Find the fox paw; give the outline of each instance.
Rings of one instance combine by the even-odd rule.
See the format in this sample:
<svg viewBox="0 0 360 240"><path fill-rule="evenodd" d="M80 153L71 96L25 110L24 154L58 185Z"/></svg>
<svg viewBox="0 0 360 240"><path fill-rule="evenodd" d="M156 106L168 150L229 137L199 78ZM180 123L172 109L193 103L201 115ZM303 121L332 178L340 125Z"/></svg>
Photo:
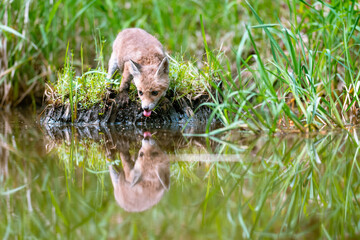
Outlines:
<svg viewBox="0 0 360 240"><path fill-rule="evenodd" d="M117 105L118 103L120 107L122 107L126 106L129 102L129 98L128 93L124 92L120 92L116 98Z"/></svg>
<svg viewBox="0 0 360 240"><path fill-rule="evenodd" d="M162 100L161 105L162 110L165 112L169 111L172 106L172 104L170 100L168 98L164 97Z"/></svg>

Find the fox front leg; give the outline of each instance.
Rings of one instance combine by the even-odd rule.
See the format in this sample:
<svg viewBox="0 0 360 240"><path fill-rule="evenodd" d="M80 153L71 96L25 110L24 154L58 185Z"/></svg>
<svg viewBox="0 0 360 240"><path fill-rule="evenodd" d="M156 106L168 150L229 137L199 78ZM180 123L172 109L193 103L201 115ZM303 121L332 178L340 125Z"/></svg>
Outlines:
<svg viewBox="0 0 360 240"><path fill-rule="evenodd" d="M130 88L130 84L132 79L132 76L128 70L128 67L126 63L124 65L124 70L122 76L119 92L117 100L120 105L120 106L124 106L128 104L129 100L129 96L128 93Z"/></svg>
<svg viewBox="0 0 360 240"><path fill-rule="evenodd" d="M119 68L118 63L116 57L117 56L113 53L112 52L108 65L108 70L107 79L111 80ZM113 86L113 84L110 84L110 90Z"/></svg>

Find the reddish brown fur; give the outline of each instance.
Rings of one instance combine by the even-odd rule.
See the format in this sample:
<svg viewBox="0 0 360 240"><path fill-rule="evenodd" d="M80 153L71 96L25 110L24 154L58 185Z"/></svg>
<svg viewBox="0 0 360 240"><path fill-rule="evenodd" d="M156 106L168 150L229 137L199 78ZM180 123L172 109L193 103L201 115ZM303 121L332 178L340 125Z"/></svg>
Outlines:
<svg viewBox="0 0 360 240"><path fill-rule="evenodd" d="M121 99L122 103L126 103L128 99L127 93L129 88L131 79L133 79L138 91L142 91L143 95L139 96L142 102L142 107L145 108L153 109L160 98L165 95L169 85L168 70L168 62L162 45L157 39L142 29L134 28L126 29L119 33L113 45L113 52L110 59L109 64L108 78L111 78L115 71L119 69L123 76L123 77L120 87ZM159 95L155 96L151 92L157 91Z"/></svg>
<svg viewBox="0 0 360 240"><path fill-rule="evenodd" d="M123 167L122 169L115 169L110 165L110 173L114 189L115 198L119 205L125 210L131 212L139 212L147 210L158 203L162 197L165 191L169 188L170 182L170 169L169 160L166 154L161 150L153 139L145 140L142 140L142 146L139 152L138 157L133 167L130 158L123 154L120 154Z"/></svg>

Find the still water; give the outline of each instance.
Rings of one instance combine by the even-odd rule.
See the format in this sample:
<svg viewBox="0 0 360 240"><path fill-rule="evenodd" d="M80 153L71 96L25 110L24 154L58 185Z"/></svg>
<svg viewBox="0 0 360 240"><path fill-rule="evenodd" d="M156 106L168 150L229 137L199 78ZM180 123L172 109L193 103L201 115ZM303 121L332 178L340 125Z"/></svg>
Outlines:
<svg viewBox="0 0 360 240"><path fill-rule="evenodd" d="M190 127L182 131L172 129L125 129L119 125L104 127L95 126L78 128L67 126L49 127L38 125L36 115L25 112L0 113L0 238L5 239L65 239L232 239L251 238L280 239L357 238L360 233L360 179L358 130L350 129L312 135L282 135L274 136L262 135L256 136L239 132L234 132L207 138L192 135L200 130Z"/></svg>

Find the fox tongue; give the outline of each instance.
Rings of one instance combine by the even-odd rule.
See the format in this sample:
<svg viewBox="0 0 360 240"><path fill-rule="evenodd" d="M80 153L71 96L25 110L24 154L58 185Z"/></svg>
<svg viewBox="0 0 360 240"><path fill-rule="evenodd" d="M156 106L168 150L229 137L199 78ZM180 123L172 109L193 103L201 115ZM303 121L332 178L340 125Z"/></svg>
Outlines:
<svg viewBox="0 0 360 240"><path fill-rule="evenodd" d="M150 117L151 113L151 111L148 111L144 110L143 115L147 117Z"/></svg>
<svg viewBox="0 0 360 240"><path fill-rule="evenodd" d="M150 138L152 136L151 132L146 131L146 133L145 131L143 135L144 137L145 138Z"/></svg>

